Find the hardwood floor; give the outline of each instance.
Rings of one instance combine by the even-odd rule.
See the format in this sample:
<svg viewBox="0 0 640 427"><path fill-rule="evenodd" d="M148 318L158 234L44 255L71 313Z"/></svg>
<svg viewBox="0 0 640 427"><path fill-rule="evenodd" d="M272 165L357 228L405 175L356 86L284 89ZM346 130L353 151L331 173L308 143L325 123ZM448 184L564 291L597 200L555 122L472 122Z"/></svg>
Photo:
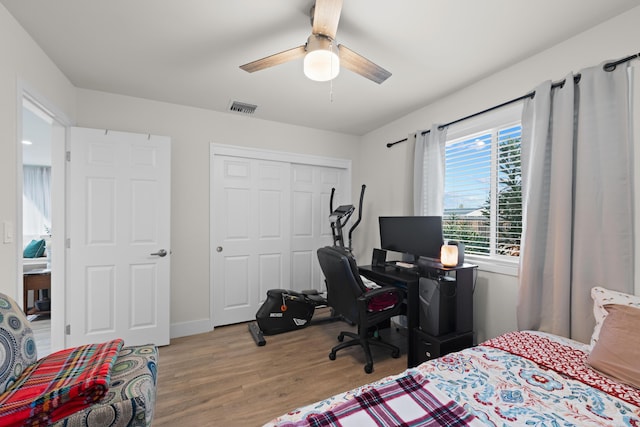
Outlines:
<svg viewBox="0 0 640 427"><path fill-rule="evenodd" d="M30 325L34 333L34 339L36 343L37 355L39 359L50 354L51 352L51 319L47 316L41 316L39 317L35 316L30 321Z"/></svg>
<svg viewBox="0 0 640 427"><path fill-rule="evenodd" d="M401 347L401 358L393 359L387 350L373 348L374 373L364 374L364 356L360 346L355 346L338 352L335 362L328 359L331 347L337 344L337 335L342 330L356 330L344 322L332 322L312 325L304 329L266 337L266 346L258 347L248 331L248 323L219 327L209 333L174 339L169 346L160 348L157 402L153 426L259 426L288 411L392 374L398 373L406 368L406 337L393 328L383 331L383 338ZM314 320L328 315L327 309L317 310Z"/></svg>

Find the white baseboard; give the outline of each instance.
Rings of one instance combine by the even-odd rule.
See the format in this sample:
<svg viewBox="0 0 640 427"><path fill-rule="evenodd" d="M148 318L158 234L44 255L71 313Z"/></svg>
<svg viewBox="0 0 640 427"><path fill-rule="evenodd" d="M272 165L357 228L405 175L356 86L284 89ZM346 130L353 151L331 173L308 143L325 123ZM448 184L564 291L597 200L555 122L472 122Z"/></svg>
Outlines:
<svg viewBox="0 0 640 427"><path fill-rule="evenodd" d="M170 324L170 339L176 338L204 333L212 331L211 323L209 319L202 319L202 320L174 323Z"/></svg>

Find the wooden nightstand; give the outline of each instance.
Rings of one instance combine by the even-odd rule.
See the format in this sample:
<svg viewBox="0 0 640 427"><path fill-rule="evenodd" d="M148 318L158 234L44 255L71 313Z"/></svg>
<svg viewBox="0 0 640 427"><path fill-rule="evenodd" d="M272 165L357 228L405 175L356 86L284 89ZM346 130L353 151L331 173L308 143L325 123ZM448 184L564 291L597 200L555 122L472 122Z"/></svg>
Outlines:
<svg viewBox="0 0 640 427"><path fill-rule="evenodd" d="M26 271L23 276L23 309L26 314L46 314L51 312L49 311L39 311L35 306L28 310L28 297L29 291L34 291L34 306L36 300L38 300L40 290L51 290L51 274L50 270L39 270Z"/></svg>

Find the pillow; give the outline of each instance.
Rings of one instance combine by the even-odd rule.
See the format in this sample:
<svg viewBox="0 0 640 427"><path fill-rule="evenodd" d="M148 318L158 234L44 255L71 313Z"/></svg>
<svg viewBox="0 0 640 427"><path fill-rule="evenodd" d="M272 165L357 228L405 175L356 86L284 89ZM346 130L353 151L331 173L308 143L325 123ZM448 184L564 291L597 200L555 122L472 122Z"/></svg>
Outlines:
<svg viewBox="0 0 640 427"><path fill-rule="evenodd" d="M23 312L16 302L7 296L0 293L0 394L5 392L22 374L27 368L36 362L37 358L36 346L32 329Z"/></svg>
<svg viewBox="0 0 640 427"><path fill-rule="evenodd" d="M35 258L42 257L45 251L46 243L44 239L40 240L32 240L25 248L23 252L23 258Z"/></svg>
<svg viewBox="0 0 640 427"><path fill-rule="evenodd" d="M599 338L587 359L587 363L597 370L606 375L636 388L640 388L640 347L640 330L638 326L640 322L640 308L627 305L605 305L608 313L601 327Z"/></svg>
<svg viewBox="0 0 640 427"><path fill-rule="evenodd" d="M590 344L592 349L598 339L601 327L608 313L604 305L611 304L628 305L640 308L640 296L631 295L616 291L610 290L600 287L594 287L591 291L591 296L594 302L593 312L596 322Z"/></svg>

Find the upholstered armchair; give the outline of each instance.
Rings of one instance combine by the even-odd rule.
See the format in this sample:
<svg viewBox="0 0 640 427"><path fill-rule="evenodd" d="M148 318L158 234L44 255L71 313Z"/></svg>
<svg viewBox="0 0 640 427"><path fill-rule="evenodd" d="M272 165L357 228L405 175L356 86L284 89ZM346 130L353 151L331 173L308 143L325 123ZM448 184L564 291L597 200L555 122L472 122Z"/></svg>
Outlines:
<svg viewBox="0 0 640 427"><path fill-rule="evenodd" d="M154 345L123 347L123 340L118 340L66 349L38 359L36 345L30 324L19 306L8 296L0 293L0 426L101 426L150 426L153 416L156 392L158 352Z"/></svg>

